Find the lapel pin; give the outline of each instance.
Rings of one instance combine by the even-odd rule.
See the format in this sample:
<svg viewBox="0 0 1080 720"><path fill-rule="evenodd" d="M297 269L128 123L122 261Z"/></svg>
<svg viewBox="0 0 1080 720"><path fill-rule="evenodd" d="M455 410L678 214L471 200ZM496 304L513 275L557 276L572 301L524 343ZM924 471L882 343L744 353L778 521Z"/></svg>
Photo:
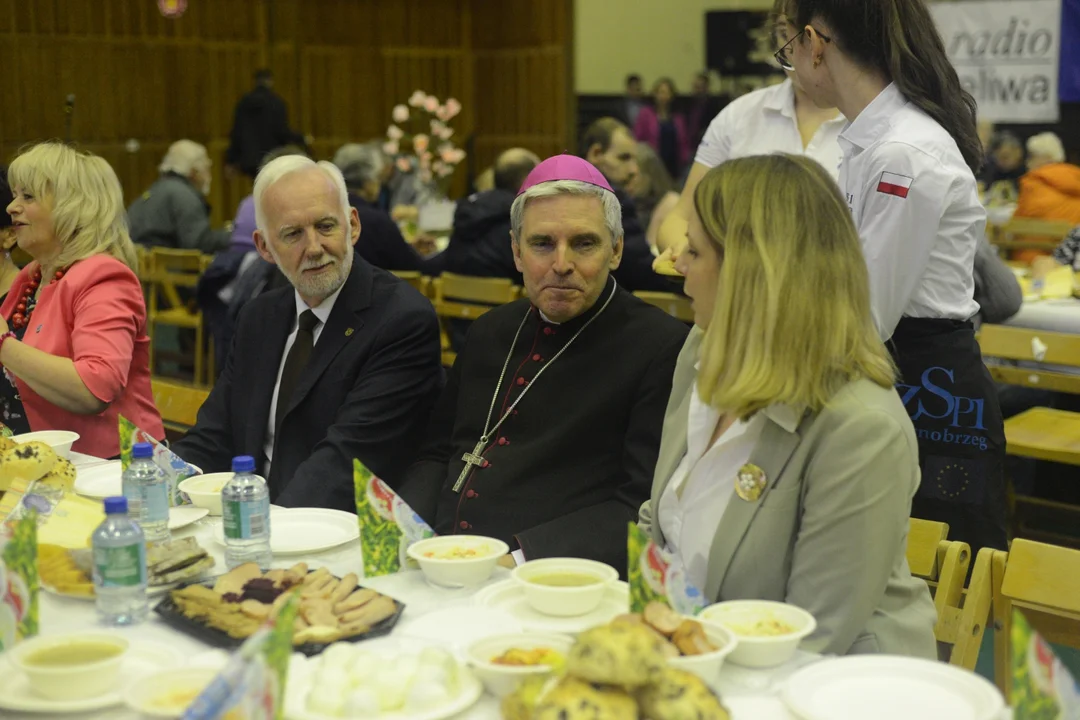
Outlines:
<svg viewBox="0 0 1080 720"><path fill-rule="evenodd" d="M36 328L35 331L35 333L40 333L43 327L44 326L39 324Z"/></svg>
<svg viewBox="0 0 1080 720"><path fill-rule="evenodd" d="M762 495L767 483L766 475L760 467L747 463L740 468L735 479L735 491L740 498L748 502L756 502Z"/></svg>
<svg viewBox="0 0 1080 720"><path fill-rule="evenodd" d="M350 336L354 333L354 329L350 327L351 328L346 329L345 334L346 338Z"/></svg>

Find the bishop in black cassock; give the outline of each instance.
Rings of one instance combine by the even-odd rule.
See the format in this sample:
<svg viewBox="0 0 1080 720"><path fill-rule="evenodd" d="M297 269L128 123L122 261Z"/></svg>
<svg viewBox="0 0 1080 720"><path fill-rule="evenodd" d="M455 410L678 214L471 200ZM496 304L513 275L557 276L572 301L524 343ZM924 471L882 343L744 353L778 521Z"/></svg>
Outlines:
<svg viewBox="0 0 1080 720"><path fill-rule="evenodd" d="M560 555L596 559L626 573L627 523L636 520L639 506L649 495L675 363L689 327L619 287L605 272L595 302L559 324L548 320L530 297L493 309L474 322L434 412L422 451L407 472L399 494L441 534L474 534L498 538L521 550L526 560ZM490 413L489 429L514 405L513 409L485 444L478 444ZM526 269L526 291L533 293Z"/></svg>

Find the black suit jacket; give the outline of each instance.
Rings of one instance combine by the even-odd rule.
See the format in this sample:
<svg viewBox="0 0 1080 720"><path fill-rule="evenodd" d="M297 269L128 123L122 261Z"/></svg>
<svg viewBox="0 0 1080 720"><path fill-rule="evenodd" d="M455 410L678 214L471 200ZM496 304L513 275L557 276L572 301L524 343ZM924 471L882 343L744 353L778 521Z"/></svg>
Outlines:
<svg viewBox="0 0 1080 720"><path fill-rule="evenodd" d="M313 349L313 353L292 398L277 439L268 480L273 502L285 506L327 507L355 511L352 460L356 458L390 484L395 484L410 460L442 385L439 331L432 304L408 284L354 256L353 268ZM249 302L241 312L228 361L211 394L199 412L195 427L172 448L179 456L209 472L228 471L234 455L251 455L265 464L264 446L271 402L286 340L296 322L294 290L291 286L266 293Z"/></svg>
<svg viewBox="0 0 1080 720"><path fill-rule="evenodd" d="M230 144L226 151L226 163L237 166L246 174L254 178L263 159L270 151L289 144L305 147L304 137L290 129L286 104L272 89L258 86L239 100L234 110L233 126L230 135Z"/></svg>

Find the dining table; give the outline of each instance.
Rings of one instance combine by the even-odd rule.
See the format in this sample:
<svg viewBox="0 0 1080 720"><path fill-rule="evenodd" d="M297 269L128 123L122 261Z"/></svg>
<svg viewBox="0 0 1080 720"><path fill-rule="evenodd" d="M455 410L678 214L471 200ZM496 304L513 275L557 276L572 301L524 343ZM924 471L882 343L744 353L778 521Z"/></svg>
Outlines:
<svg viewBox="0 0 1080 720"><path fill-rule="evenodd" d="M516 618L503 610L481 605L476 597L484 588L509 578L509 571L500 567L483 586L456 589L431 585L420 571L410 570L379 577L363 578L362 554L359 539L336 547L304 556L273 557L273 568L287 568L302 560L312 569L325 567L338 576L353 572L362 577L361 584L403 602L406 608L390 636L443 647L462 660L466 646L484 637L522 631ZM800 651L783 666L767 669L749 669L726 662L714 687L735 720L798 720L785 706L780 695L785 680L797 670L821 660L822 656ZM223 662L224 653L165 623L152 611L146 620L134 626L110 629L137 643L149 643L169 648L182 658L178 667ZM56 595L43 590L39 596L40 635L48 636L106 629L97 619L94 601ZM208 574L224 573L224 547L214 538L222 518L209 516L173 533L173 538L194 537L214 558L216 565ZM73 720L134 720L144 716L121 705L97 711L62 715L0 711L4 720L40 720L51 717ZM453 717L472 720L493 720L500 717L499 700L485 692L473 706ZM72 452L70 458L77 469L92 468L106 461ZM5 682L0 675L0 694ZM151 606L160 599L151 598Z"/></svg>

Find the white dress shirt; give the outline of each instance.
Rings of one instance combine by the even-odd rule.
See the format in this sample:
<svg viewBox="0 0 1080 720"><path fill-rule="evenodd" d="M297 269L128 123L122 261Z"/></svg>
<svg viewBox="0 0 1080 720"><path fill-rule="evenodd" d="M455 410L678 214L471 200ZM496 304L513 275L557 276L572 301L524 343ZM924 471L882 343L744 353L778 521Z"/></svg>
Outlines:
<svg viewBox="0 0 1080 720"><path fill-rule="evenodd" d="M268 462L265 469L266 477L269 477L275 437L276 410L281 378L287 358L296 338L299 329L298 318L304 312L311 309L319 321L313 330L313 345L317 343L339 295L344 286L344 283L339 289L329 296L317 308L310 308L300 296L298 292L294 291L296 311L291 331L285 343L273 391L267 423L266 441L264 446L264 450Z"/></svg>
<svg viewBox="0 0 1080 720"><path fill-rule="evenodd" d="M695 162L710 168L715 167L730 159L755 155L786 153L808 156L817 161L836 179L841 159L841 150L837 140L846 123L842 115L822 123L808 145L804 147L794 107L795 94L790 78L781 84L757 90L739 97L724 108L711 122L697 150Z"/></svg>
<svg viewBox="0 0 1080 720"><path fill-rule="evenodd" d="M986 215L979 198L975 177L965 162L955 141L939 124L907 100L892 83L841 132L840 142L844 155L839 182L851 209L869 268L872 315L882 339L890 338L902 317L969 320L980 308L974 300L973 268L979 237L985 231Z"/></svg>
<svg viewBox="0 0 1080 720"><path fill-rule="evenodd" d="M748 421L737 420L710 448L709 443L714 433L721 413L702 401L695 387L689 405L687 451L660 498L657 518L669 551L681 559L687 571L687 578L694 587L705 590L710 549L722 516L734 496L735 479L739 469L749 461L752 452L760 437L765 417L760 412Z"/></svg>

